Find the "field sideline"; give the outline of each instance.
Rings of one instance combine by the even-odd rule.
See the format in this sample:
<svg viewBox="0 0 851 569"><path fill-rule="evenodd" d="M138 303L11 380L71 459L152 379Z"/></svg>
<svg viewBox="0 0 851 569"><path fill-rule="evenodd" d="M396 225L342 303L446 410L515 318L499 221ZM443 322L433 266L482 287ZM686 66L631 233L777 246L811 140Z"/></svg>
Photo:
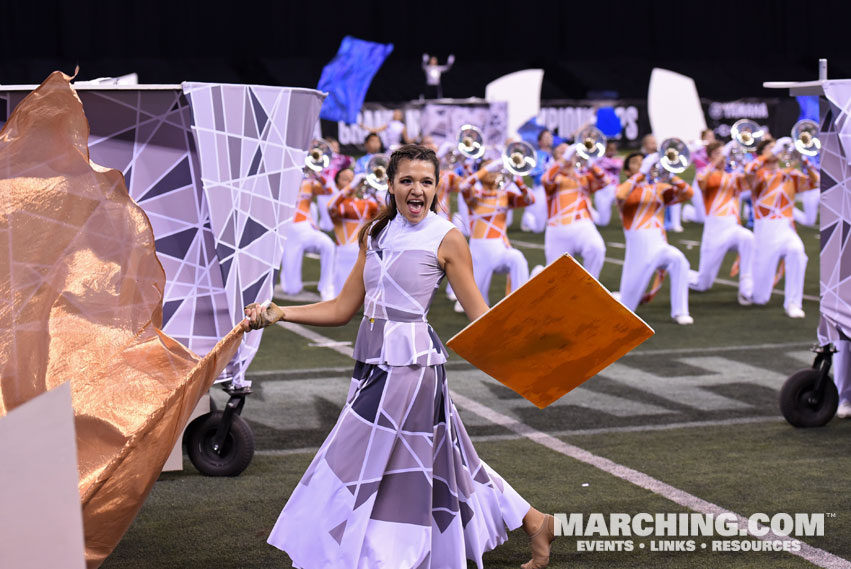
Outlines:
<svg viewBox="0 0 851 569"><path fill-rule="evenodd" d="M778 295L765 307L739 307L734 286L719 283L709 292L689 295L694 326L681 327L670 321L667 282L655 300L637 311L656 331L655 337L549 408L540 410L452 354L446 370L455 402L480 455L538 509L553 513L629 513L731 512L746 517L755 513L825 513L824 536L806 537L800 555L778 552L712 552L712 541L735 538L695 538L695 552L651 551L659 538L632 536L634 551L581 551L580 541L597 539L614 542L624 538L557 537L549 567L812 567L851 567L851 457L851 421L834 420L822 429L798 431L781 420L776 395L786 377L813 360L808 348L813 343L818 319L818 301L804 300L805 319L787 319ZM358 319L342 328L268 329L249 373L255 388L242 414L255 431L257 454L246 472L234 479L207 478L198 474L186 459L184 472L162 474L139 516L103 568L249 568L290 567L288 557L264 542L283 504L336 419L347 392L352 363L349 356ZM607 259L600 281L612 290L618 290L623 236L616 214L610 227L600 229L607 246ZM526 537L516 530L509 541L484 557L485 568L515 568L528 559ZM434 300L430 320L444 342L467 323L440 291ZM809 257L805 295L818 298L818 231L798 228ZM530 267L543 262L543 235L519 232L517 214L509 238L527 257ZM702 226L687 224L685 233L668 235L696 267ZM505 278L496 276L489 297L493 304L505 291ZM318 279L318 261L305 259L305 281ZM733 256L728 255L720 276L728 280Z"/></svg>

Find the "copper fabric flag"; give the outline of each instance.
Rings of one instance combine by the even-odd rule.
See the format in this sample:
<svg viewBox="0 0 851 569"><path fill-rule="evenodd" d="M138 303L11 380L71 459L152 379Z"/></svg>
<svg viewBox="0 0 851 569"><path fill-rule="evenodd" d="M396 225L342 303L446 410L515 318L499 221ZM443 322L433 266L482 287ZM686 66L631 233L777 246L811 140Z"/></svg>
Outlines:
<svg viewBox="0 0 851 569"><path fill-rule="evenodd" d="M89 127L81 103L65 74L55 72L19 104L0 133L0 353L0 416L57 385L70 380L77 436L78 459L88 567L98 567L117 544L142 505L196 403L237 350L244 331L237 325L203 360L160 330L165 273L155 253L153 232L148 218L129 196L120 172L91 163L87 145Z"/></svg>

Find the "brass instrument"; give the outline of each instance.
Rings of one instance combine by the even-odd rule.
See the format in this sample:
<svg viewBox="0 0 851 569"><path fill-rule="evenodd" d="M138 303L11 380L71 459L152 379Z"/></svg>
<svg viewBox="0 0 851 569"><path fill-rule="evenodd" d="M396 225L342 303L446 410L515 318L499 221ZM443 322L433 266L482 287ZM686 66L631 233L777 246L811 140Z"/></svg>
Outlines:
<svg viewBox="0 0 851 569"><path fill-rule="evenodd" d="M765 135L764 129L754 121L747 119L741 119L734 123L731 129L731 138L746 152L753 152Z"/></svg>
<svg viewBox="0 0 851 569"><path fill-rule="evenodd" d="M527 176L536 165L536 153L533 147L528 143L524 141L516 141L508 144L502 154L502 161L505 170L515 176Z"/></svg>
<svg viewBox="0 0 851 569"><path fill-rule="evenodd" d="M376 191L387 191L389 184L387 173L387 167L389 164L389 156L385 154L375 154L369 161L366 168L367 174L365 180L368 185Z"/></svg>
<svg viewBox="0 0 851 569"><path fill-rule="evenodd" d="M462 127L458 135L457 148L461 155L469 159L477 159L483 156L485 152L485 148L483 136L481 130L473 125L467 124Z"/></svg>
<svg viewBox="0 0 851 569"><path fill-rule="evenodd" d="M329 166L333 153L330 145L327 141L320 139L315 139L305 158L305 166L315 172L320 172Z"/></svg>
<svg viewBox="0 0 851 569"><path fill-rule="evenodd" d="M819 125L813 120L803 119L794 124L791 134L795 149L802 155L811 157L818 155L821 149L821 144L818 137Z"/></svg>
<svg viewBox="0 0 851 569"><path fill-rule="evenodd" d="M659 147L659 161L651 170L651 176L657 180L667 180L673 175L683 173L688 167L690 163L690 152L687 145L680 139L676 138L670 138L663 141Z"/></svg>

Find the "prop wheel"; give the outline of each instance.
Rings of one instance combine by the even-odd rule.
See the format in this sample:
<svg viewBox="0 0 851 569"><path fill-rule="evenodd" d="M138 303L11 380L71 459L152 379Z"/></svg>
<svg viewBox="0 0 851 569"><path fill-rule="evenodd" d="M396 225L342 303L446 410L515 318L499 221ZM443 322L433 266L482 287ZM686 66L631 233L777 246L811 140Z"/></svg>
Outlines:
<svg viewBox="0 0 851 569"><path fill-rule="evenodd" d="M192 422L187 442L187 448L189 457L193 465L203 474L210 476L237 476L245 470L252 460L254 452L254 436L249 425L237 414L232 414L230 429L220 449L214 449L214 439L223 418L223 411L215 411Z"/></svg>
<svg viewBox="0 0 851 569"><path fill-rule="evenodd" d="M838 405L838 392L834 383L830 378L826 378L824 382L823 393L819 394L813 391L822 372L817 369L803 369L790 376L784 384L780 392L779 401L782 414L791 425L802 428L821 427L828 423L835 415Z"/></svg>

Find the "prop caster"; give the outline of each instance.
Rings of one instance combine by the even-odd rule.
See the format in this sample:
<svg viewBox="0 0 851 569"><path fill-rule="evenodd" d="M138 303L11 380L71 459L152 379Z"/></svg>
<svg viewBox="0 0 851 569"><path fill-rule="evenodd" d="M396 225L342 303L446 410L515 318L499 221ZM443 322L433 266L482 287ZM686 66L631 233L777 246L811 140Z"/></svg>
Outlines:
<svg viewBox="0 0 851 569"><path fill-rule="evenodd" d="M816 355L812 368L800 370L788 378L781 389L779 397L780 410L788 422L795 427L804 428L820 427L826 425L835 415L838 405L838 390L829 375L832 359L832 354L837 350L831 345L813 347Z"/></svg>
<svg viewBox="0 0 851 569"><path fill-rule="evenodd" d="M210 476L238 476L247 468L253 458L255 445L253 432L248 424L240 415L245 403L245 397L252 392L250 388L234 389L229 386L224 389L231 396L223 411L215 410L194 420L185 431L184 439L190 460L200 473Z"/></svg>

